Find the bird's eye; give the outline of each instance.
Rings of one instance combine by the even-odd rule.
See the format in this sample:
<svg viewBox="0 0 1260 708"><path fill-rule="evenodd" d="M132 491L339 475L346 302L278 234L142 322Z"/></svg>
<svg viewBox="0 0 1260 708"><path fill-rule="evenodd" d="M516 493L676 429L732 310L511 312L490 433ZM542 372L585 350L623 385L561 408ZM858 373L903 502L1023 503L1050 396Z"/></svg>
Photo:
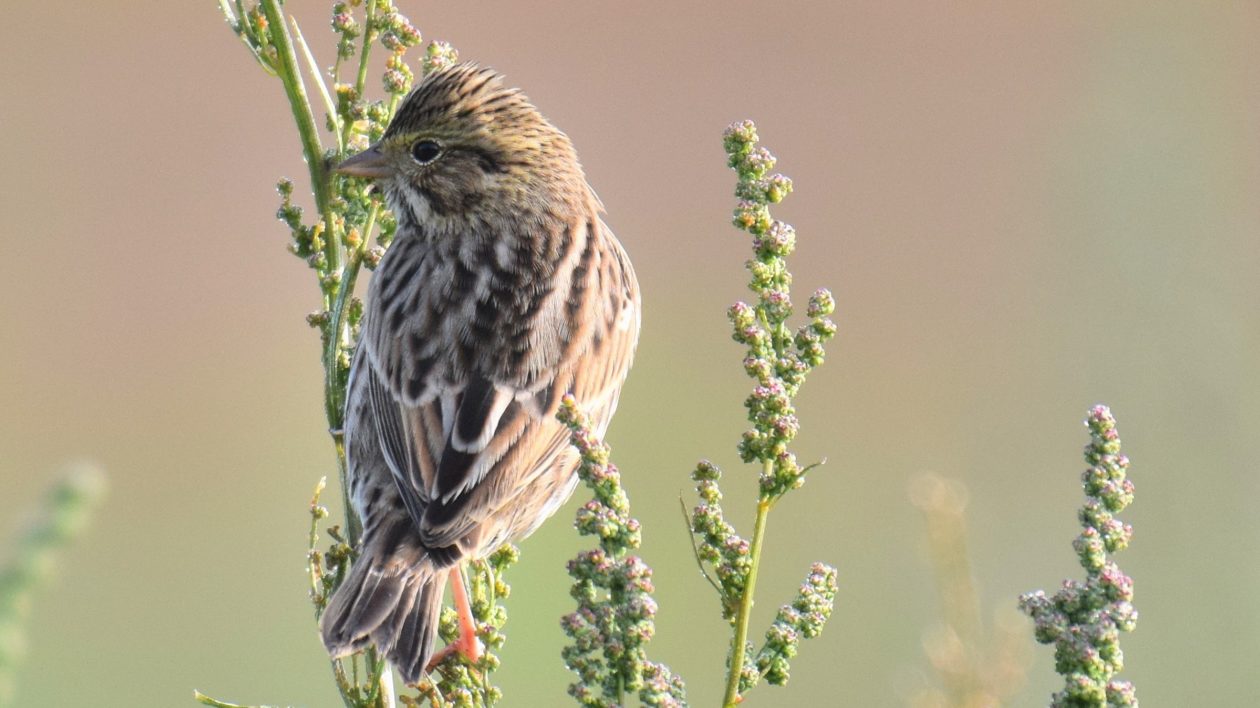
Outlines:
<svg viewBox="0 0 1260 708"><path fill-rule="evenodd" d="M430 163L436 159L441 153L441 148L439 144L431 140L421 140L413 145L411 151L412 156L418 163L422 165Z"/></svg>

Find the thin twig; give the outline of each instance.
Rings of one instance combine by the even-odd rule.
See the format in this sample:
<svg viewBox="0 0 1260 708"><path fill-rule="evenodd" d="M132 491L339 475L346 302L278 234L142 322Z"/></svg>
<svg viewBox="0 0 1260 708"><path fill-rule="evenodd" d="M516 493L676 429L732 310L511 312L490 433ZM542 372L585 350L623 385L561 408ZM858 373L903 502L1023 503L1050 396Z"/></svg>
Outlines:
<svg viewBox="0 0 1260 708"><path fill-rule="evenodd" d="M699 554L698 546L695 540L694 532L692 528L692 521L686 503L680 493L679 499L681 509L686 526L689 545L691 548L700 573L705 580L717 591L720 598L723 594L721 586L709 575Z"/></svg>
<svg viewBox="0 0 1260 708"><path fill-rule="evenodd" d="M345 149L344 145L341 141L340 128L340 121L334 104L321 75L317 64L309 47L302 34L296 18L290 16L290 20L296 40L297 45L301 48L312 78L322 97L334 135L338 140L338 154L343 153Z"/></svg>

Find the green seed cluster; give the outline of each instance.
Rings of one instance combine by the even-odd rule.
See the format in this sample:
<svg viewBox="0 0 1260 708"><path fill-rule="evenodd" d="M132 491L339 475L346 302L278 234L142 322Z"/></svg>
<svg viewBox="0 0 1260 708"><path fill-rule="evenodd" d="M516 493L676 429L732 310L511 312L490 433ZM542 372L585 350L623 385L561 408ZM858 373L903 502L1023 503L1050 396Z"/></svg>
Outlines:
<svg viewBox="0 0 1260 708"><path fill-rule="evenodd" d="M454 65L458 60L458 53L449 43L441 41L434 41L428 45L425 56L422 61L422 67L425 75Z"/></svg>
<svg viewBox="0 0 1260 708"><path fill-rule="evenodd" d="M769 151L757 145L758 137L751 120L729 126L723 138L729 165L739 174L733 224L752 235L753 257L745 263L751 276L749 287L757 297L756 303L737 302L728 312L735 340L747 347L743 368L757 384L745 403L753 427L744 433L739 449L743 461L770 463L770 471L760 478L762 499L775 499L804 483L803 470L787 447L801 429L792 401L810 370L824 361L824 343L836 334L836 326L829 316L834 312L834 299L827 289L819 289L810 297L806 311L809 321L792 332L787 323L794 311L790 291L792 277L785 260L795 249L797 235L791 225L773 218L769 208L792 192L792 181L781 174L768 174L777 161Z"/></svg>
<svg viewBox="0 0 1260 708"><path fill-rule="evenodd" d="M1065 677L1065 689L1052 695L1053 708L1136 707L1138 703L1132 683L1113 678L1123 667L1123 654L1119 645L1119 633L1134 630L1138 615L1132 604L1133 583L1107 555L1128 546L1133 530L1113 516L1133 502L1134 486L1127 476L1128 458L1120 453L1120 441L1111 412L1105 405L1092 408L1086 421L1092 439L1085 449L1085 459L1090 466L1081 477L1087 499L1078 514L1084 530L1072 543L1087 577L1084 583L1068 579L1052 598L1041 590L1023 595L1019 602L1021 610L1031 616L1035 624L1034 635L1038 642L1055 645L1056 671Z"/></svg>
<svg viewBox="0 0 1260 708"><path fill-rule="evenodd" d="M738 611L751 565L749 542L738 534L732 525L725 520L721 505L722 493L718 483L721 477L721 470L710 461L705 460L700 462L692 473L700 501L691 513L691 528L698 541L695 547L697 558L713 570L722 602L722 615L725 620L733 622Z"/></svg>
<svg viewBox="0 0 1260 708"><path fill-rule="evenodd" d="M577 476L593 493L593 498L578 510L575 525L581 535L598 537L598 548L583 551L567 565L569 574L575 581L570 592L578 604L577 610L563 617L560 625L573 642L562 650L563 660L579 679L569 686L569 693L583 705L604 708L623 705L625 694L637 694L642 704L654 706L685 706L684 684L663 665L648 661L646 647L655 632L654 619L658 606L653 598L652 571L639 557L630 554L641 545L640 523L630 515L629 500L622 486L619 471L610 461L610 448L591 431L587 417L579 411L576 400L569 394L563 399L557 418L571 430L571 441L581 457Z"/></svg>
<svg viewBox="0 0 1260 708"><path fill-rule="evenodd" d="M837 569L822 563L815 563L799 589L797 597L789 604L782 606L766 635L765 644L757 656L756 664L758 672L772 685L785 685L789 678L789 660L796 655L800 640L818 637L831 614L837 589Z"/></svg>

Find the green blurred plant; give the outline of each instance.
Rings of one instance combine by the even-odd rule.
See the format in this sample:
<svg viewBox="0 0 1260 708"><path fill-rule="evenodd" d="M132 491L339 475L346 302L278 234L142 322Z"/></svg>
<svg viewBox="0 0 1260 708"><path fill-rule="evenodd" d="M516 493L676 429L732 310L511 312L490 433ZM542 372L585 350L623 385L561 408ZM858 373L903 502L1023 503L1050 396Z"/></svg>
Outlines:
<svg viewBox="0 0 1260 708"><path fill-rule="evenodd" d="M1107 555L1128 547L1133 528L1114 517L1134 500L1134 485L1127 477L1128 458L1123 455L1114 417L1105 405L1092 407L1086 420L1092 439L1083 452L1089 467L1081 476L1086 498L1078 517L1084 529L1072 544L1087 575L1084 584L1069 578L1052 598L1040 590L1022 595L1018 605L1035 621L1035 639L1044 644L1055 644L1056 671L1066 679L1064 689L1051 695L1052 708L1136 708L1138 704L1133 683L1113 678L1124 666L1118 635L1135 629L1138 613L1132 604L1134 583Z"/></svg>
<svg viewBox="0 0 1260 708"><path fill-rule="evenodd" d="M636 694L643 704L653 706L685 706L685 684L666 666L647 659L646 644L655 634L654 617L658 608L653 598L652 571L639 557L630 554L641 545L640 523L630 515L630 506L617 467L610 462L611 449L591 430L589 421L579 410L573 395L566 395L557 417L571 430L571 441L581 457L577 475L595 496L578 510L575 525L581 535L599 537L599 548L583 551L567 565L569 574L575 581L570 592L579 608L562 619L561 625L572 641L561 653L569 669L578 675L578 681L569 685L569 694L585 707L608 708L624 705L626 694Z"/></svg>
<svg viewBox="0 0 1260 708"><path fill-rule="evenodd" d="M729 166L738 173L734 224L751 235L754 254L745 264L752 277L748 287L758 296L754 305L738 301L729 311L734 340L746 346L744 369L756 385L745 403L752 428L744 433L738 448L742 461L761 465L752 539L743 539L726 519L721 504L720 469L709 461L702 461L692 474L700 500L688 518L701 571L719 594L723 617L731 623L733 635L728 658L724 706L735 706L762 678L773 685L785 685L789 678L789 660L796 654L800 639L817 637L831 613L836 589L836 569L815 562L794 601L781 607L759 650L748 639L751 611L769 512L786 493L803 485L808 471L817 465L801 467L788 447L801 427L792 402L809 372L824 361L823 344L836 334L836 326L829 318L835 307L830 291L819 289L809 299L806 312L809 321L793 332L787 324L793 310L790 294L791 276L785 258L794 251L796 237L793 227L771 217L769 205L780 202L792 189L792 181L781 174L768 175L777 161L769 151L759 146L755 125L749 120L730 125L723 138Z"/></svg>
<svg viewBox="0 0 1260 708"><path fill-rule="evenodd" d="M50 488L40 511L16 540L4 565L0 566L0 706L12 706L16 687L16 670L25 653L24 627L37 591L49 581L57 555L81 532L104 495L106 487L105 475L99 468L84 464L71 469L61 480Z"/></svg>

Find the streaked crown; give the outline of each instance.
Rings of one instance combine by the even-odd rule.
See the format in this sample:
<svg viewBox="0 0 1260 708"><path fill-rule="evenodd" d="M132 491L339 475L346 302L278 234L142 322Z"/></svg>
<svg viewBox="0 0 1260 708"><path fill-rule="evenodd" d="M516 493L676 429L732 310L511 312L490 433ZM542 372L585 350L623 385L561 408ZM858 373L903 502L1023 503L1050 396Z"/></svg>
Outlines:
<svg viewBox="0 0 1260 708"><path fill-rule="evenodd" d="M404 101L378 147L394 168L394 178L385 183L393 207L422 198L427 210L419 219L476 217L483 218L504 209L518 216L590 205L594 201L568 137L543 117L522 92L505 84L501 75L491 69L467 62L435 72L424 79ZM412 199L395 191L413 190Z"/></svg>

